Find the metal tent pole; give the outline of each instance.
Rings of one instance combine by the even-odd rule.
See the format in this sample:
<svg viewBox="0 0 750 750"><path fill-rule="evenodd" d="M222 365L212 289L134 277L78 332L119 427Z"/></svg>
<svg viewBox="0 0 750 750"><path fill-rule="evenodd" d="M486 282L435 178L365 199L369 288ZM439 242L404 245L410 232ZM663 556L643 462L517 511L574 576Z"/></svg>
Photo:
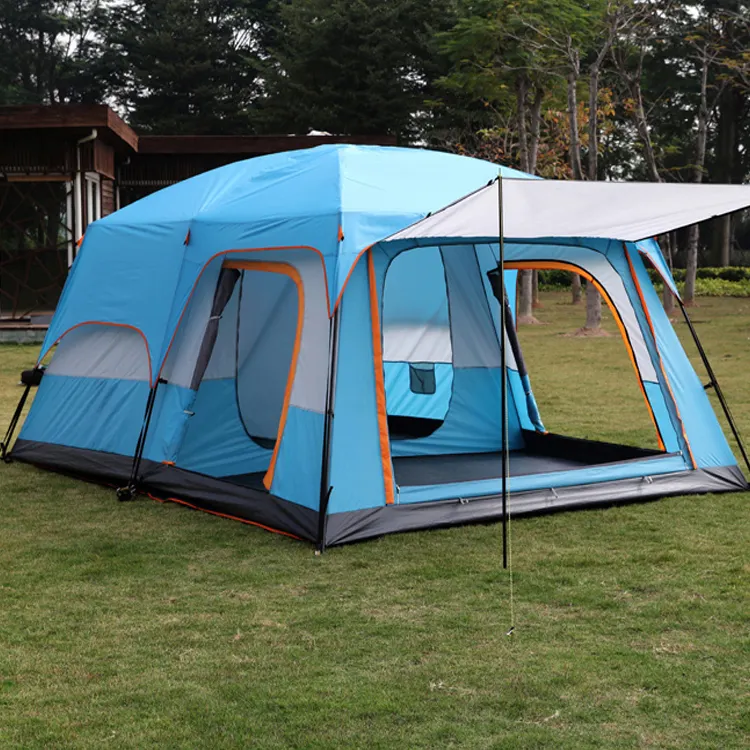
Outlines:
<svg viewBox="0 0 750 750"><path fill-rule="evenodd" d="M508 568L508 487L509 466L507 385L506 338L506 322L504 312L504 307L506 295L504 274L505 266L503 204L503 188L502 173L497 178L498 190L498 219L499 257L498 262L501 312L500 317L500 358L501 380L501 413L502 469L501 486L502 510L503 564L503 568Z"/></svg>
<svg viewBox="0 0 750 750"><path fill-rule="evenodd" d="M679 297L676 297L684 318L687 324L700 356L709 377L709 383L707 387L713 387L716 393L731 430L739 448L748 471L750 472L750 460L739 431L737 427L721 388L718 382L713 369L683 302Z"/></svg>
<svg viewBox="0 0 750 750"><path fill-rule="evenodd" d="M317 554L322 553L325 549L325 535L327 511L331 493L333 488L330 484L330 447L332 436L335 396L337 362L338 358L338 345L340 310L340 305L335 309L330 325L329 344L330 348L328 362L329 368L327 390L321 477Z"/></svg>

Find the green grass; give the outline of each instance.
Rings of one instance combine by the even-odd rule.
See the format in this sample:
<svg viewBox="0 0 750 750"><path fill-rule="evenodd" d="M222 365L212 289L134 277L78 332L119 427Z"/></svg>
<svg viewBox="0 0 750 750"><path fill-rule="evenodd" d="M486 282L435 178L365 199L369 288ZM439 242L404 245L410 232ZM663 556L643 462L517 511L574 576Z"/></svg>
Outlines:
<svg viewBox="0 0 750 750"><path fill-rule="evenodd" d="M479 526L394 536L313 556L311 547L237 523L149 500L119 505L112 491L14 464L0 468L0 747L5 748L543 748L744 748L750 735L750 514L747 495L677 498L647 504L518 520L512 525L516 631L510 638L509 578L501 569L499 527ZM542 412L550 427L579 435L644 442L652 439L648 418L620 340L563 338L582 323L583 311L565 305L566 295L549 293L538 316L550 324L521 332ZM750 433L750 302L707 298L693 313L740 424ZM0 424L6 424L18 397L17 372L34 361L34 348L0 346ZM606 376L607 390L592 386Z"/></svg>

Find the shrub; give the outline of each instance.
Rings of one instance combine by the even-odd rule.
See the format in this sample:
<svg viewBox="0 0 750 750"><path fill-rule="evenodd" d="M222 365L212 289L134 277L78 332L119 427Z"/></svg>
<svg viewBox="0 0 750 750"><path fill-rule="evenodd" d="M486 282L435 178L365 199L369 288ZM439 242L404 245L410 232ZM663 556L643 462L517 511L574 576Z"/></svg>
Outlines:
<svg viewBox="0 0 750 750"><path fill-rule="evenodd" d="M563 270L543 270L539 272L539 285L540 289L549 291L556 290L563 290L571 287L571 273Z"/></svg>

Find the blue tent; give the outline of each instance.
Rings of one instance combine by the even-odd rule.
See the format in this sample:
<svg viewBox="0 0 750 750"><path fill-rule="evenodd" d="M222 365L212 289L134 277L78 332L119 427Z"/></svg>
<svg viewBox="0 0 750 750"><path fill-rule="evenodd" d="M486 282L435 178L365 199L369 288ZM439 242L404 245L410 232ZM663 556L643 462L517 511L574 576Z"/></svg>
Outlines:
<svg viewBox="0 0 750 750"><path fill-rule="evenodd" d="M497 239L391 239L396 233L497 178L498 166L475 159L415 149L327 146L234 163L163 190L90 225L38 359L55 350L11 456L38 466L112 482L325 545L339 544L394 531L498 518L501 511L501 329L506 329L510 506L515 514L684 493L739 490L747 487L699 381L665 315L643 263L648 257L668 275L657 244L565 237L535 242L509 240L505 246L506 287L511 293L518 269L552 267L578 271L601 289L621 329L658 436L660 450L645 450L548 434L544 427L511 323L512 293L505 308L494 298L491 277L499 262ZM503 178L527 176L503 168Z"/></svg>

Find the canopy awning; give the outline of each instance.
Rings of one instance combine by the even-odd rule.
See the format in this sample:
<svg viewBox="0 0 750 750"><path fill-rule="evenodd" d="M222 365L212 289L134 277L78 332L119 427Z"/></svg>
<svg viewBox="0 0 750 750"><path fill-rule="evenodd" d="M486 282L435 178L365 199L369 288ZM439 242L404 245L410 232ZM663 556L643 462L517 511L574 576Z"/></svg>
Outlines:
<svg viewBox="0 0 750 750"><path fill-rule="evenodd" d="M502 183L503 222L505 240L536 240L546 238L596 238L636 242L711 218L750 207L750 185L714 185L708 184L565 181L503 178ZM495 181L389 237L386 241L430 238L478 240L497 238L499 225L500 183Z"/></svg>

